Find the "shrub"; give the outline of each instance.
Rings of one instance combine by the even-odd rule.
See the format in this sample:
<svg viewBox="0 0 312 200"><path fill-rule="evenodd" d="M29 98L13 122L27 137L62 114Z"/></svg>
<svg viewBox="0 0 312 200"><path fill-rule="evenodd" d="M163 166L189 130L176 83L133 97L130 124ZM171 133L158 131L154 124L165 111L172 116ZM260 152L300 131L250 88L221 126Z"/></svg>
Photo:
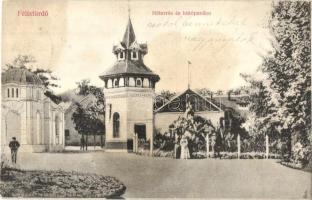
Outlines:
<svg viewBox="0 0 312 200"><path fill-rule="evenodd" d="M15 178L8 180L4 180L0 185L0 194L5 197L75 197L79 198L83 197L110 198L120 197L126 191L126 186L120 181L113 177L91 174L87 174L75 172L53 171L27 171L12 169L8 169L5 174L9 174Z"/></svg>
<svg viewBox="0 0 312 200"><path fill-rule="evenodd" d="M10 162L6 155L3 153L1 155L1 173L5 168L9 168L10 166Z"/></svg>
<svg viewBox="0 0 312 200"><path fill-rule="evenodd" d="M310 160L311 160L312 156L311 150L311 146L305 146L305 147L299 142L298 142L293 146L292 151L292 161L295 163L299 163L303 165L303 166L307 165Z"/></svg>
<svg viewBox="0 0 312 200"><path fill-rule="evenodd" d="M157 133L154 138L154 148L158 149L158 148L164 151L172 151L174 148L174 139L169 136L166 134Z"/></svg>

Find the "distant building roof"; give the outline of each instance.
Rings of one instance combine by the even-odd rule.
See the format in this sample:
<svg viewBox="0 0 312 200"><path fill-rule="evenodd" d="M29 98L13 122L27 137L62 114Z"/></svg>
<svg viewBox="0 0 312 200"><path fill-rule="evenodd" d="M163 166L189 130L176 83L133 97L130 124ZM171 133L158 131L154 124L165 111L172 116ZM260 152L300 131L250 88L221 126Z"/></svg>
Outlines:
<svg viewBox="0 0 312 200"><path fill-rule="evenodd" d="M2 84L11 83L26 84L39 85L43 85L43 83L41 79L37 75L25 68L11 68L2 73L2 75L1 80Z"/></svg>
<svg viewBox="0 0 312 200"><path fill-rule="evenodd" d="M182 93L174 97L169 101L163 105L157 108L153 108L155 113L170 112L185 112L187 108L187 103L190 102L195 112L208 111L222 111L222 108L221 108L216 104L212 102L208 99L204 97L196 92L190 89L187 89Z"/></svg>
<svg viewBox="0 0 312 200"><path fill-rule="evenodd" d="M248 116L249 112L247 106L246 108L247 104L248 103L242 102L242 98L247 98L248 96L233 97L231 96L229 100L228 96L216 96L211 99L209 97L209 99L224 110L226 109L230 109L234 111L238 114L245 118Z"/></svg>

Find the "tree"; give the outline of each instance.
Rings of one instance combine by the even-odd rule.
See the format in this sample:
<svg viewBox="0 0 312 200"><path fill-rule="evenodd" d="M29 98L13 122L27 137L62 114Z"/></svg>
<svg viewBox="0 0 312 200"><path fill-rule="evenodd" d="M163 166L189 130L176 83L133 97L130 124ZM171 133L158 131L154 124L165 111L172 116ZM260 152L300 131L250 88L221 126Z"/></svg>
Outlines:
<svg viewBox="0 0 312 200"><path fill-rule="evenodd" d="M61 102L62 98L59 96L54 94L52 88L58 87L60 86L54 82L59 79L53 75L51 70L44 69L40 68L36 68L34 71L33 68L35 68L32 64L36 63L36 61L34 57L30 55L18 55L13 61L12 63L7 63L6 66L5 70L12 68L23 68L27 69L35 74L39 76L39 77L42 81L44 86L45 86L46 90L44 94L50 98L51 100L57 104Z"/></svg>
<svg viewBox="0 0 312 200"><path fill-rule="evenodd" d="M213 96L213 94L214 92L206 88L202 88L198 90L198 93L204 97L208 98L212 98Z"/></svg>
<svg viewBox="0 0 312 200"><path fill-rule="evenodd" d="M162 90L160 94L161 95L157 95L161 97L165 100L165 103L171 100L176 94L175 92L172 92L168 90Z"/></svg>
<svg viewBox="0 0 312 200"><path fill-rule="evenodd" d="M261 118L256 120L256 126L267 132L271 131L279 133L281 137L289 146L288 151L290 156L292 147L298 142L305 148L310 148L312 140L311 131L311 44L310 40L311 36L311 17L310 2L297 1L293 2L274 2L269 24L270 30L274 38L272 41L273 51L270 55L263 57L263 63L259 70L266 76L262 81L252 83L258 90L257 94L251 95L256 98L251 106L251 110L256 117L260 116Z"/></svg>
<svg viewBox="0 0 312 200"><path fill-rule="evenodd" d="M86 79L79 82L77 82L78 88L78 94L81 95L86 96L90 94L94 95L96 100L87 106L83 106L78 103L75 111L73 114L72 118L75 124L75 128L80 134L85 135L88 139L88 135L92 133L94 137L94 147L95 145L95 141L96 135L101 135L101 147L103 147L103 135L105 128L104 122L105 114L105 101L104 94L101 88L94 86L90 85L90 81ZM80 122L82 118L85 122ZM86 122L89 125L85 125ZM81 119L78 118L81 117Z"/></svg>
<svg viewBox="0 0 312 200"><path fill-rule="evenodd" d="M75 111L72 115L72 120L74 121L75 127L75 128L81 136L82 137L86 136L86 149L87 151L88 143L88 136L90 132L91 131L92 131L90 120L90 116L89 115L86 111L82 106L81 104L77 103L76 102L76 106L77 106Z"/></svg>
<svg viewBox="0 0 312 200"><path fill-rule="evenodd" d="M311 18L310 2L279 2L274 5L270 23L271 31L276 40L273 56L266 58L263 67L263 71L269 75L271 81L270 86L273 90L277 92L279 96L278 109L276 113L281 122L280 129L281 133L289 138L294 143L299 142L304 146L310 146L311 142L311 68Z"/></svg>

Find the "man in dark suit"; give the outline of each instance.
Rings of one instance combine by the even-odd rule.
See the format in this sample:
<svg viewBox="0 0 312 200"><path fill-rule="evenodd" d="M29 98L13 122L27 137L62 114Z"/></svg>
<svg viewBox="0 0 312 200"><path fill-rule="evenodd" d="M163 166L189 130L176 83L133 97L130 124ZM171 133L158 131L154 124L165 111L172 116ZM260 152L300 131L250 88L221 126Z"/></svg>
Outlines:
<svg viewBox="0 0 312 200"><path fill-rule="evenodd" d="M16 163L17 157L17 153L18 149L20 146L19 142L17 141L15 137L13 137L11 142L9 144L10 150L11 148L11 153L12 163Z"/></svg>

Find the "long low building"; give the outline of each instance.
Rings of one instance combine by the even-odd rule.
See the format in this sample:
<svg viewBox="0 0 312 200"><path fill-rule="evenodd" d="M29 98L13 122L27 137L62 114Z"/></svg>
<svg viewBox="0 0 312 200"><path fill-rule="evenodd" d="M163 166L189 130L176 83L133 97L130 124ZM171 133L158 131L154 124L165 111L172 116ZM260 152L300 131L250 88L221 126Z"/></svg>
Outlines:
<svg viewBox="0 0 312 200"><path fill-rule="evenodd" d="M183 116L186 111L187 107L187 103L190 102L195 113L200 116L211 121L214 126L218 126L221 117L224 117L225 110L218 105L207 99L191 89L187 89L187 90L173 98L169 101L163 105L155 103L154 120L154 125L156 130L162 133L167 132L171 124L177 119L181 116Z"/></svg>

